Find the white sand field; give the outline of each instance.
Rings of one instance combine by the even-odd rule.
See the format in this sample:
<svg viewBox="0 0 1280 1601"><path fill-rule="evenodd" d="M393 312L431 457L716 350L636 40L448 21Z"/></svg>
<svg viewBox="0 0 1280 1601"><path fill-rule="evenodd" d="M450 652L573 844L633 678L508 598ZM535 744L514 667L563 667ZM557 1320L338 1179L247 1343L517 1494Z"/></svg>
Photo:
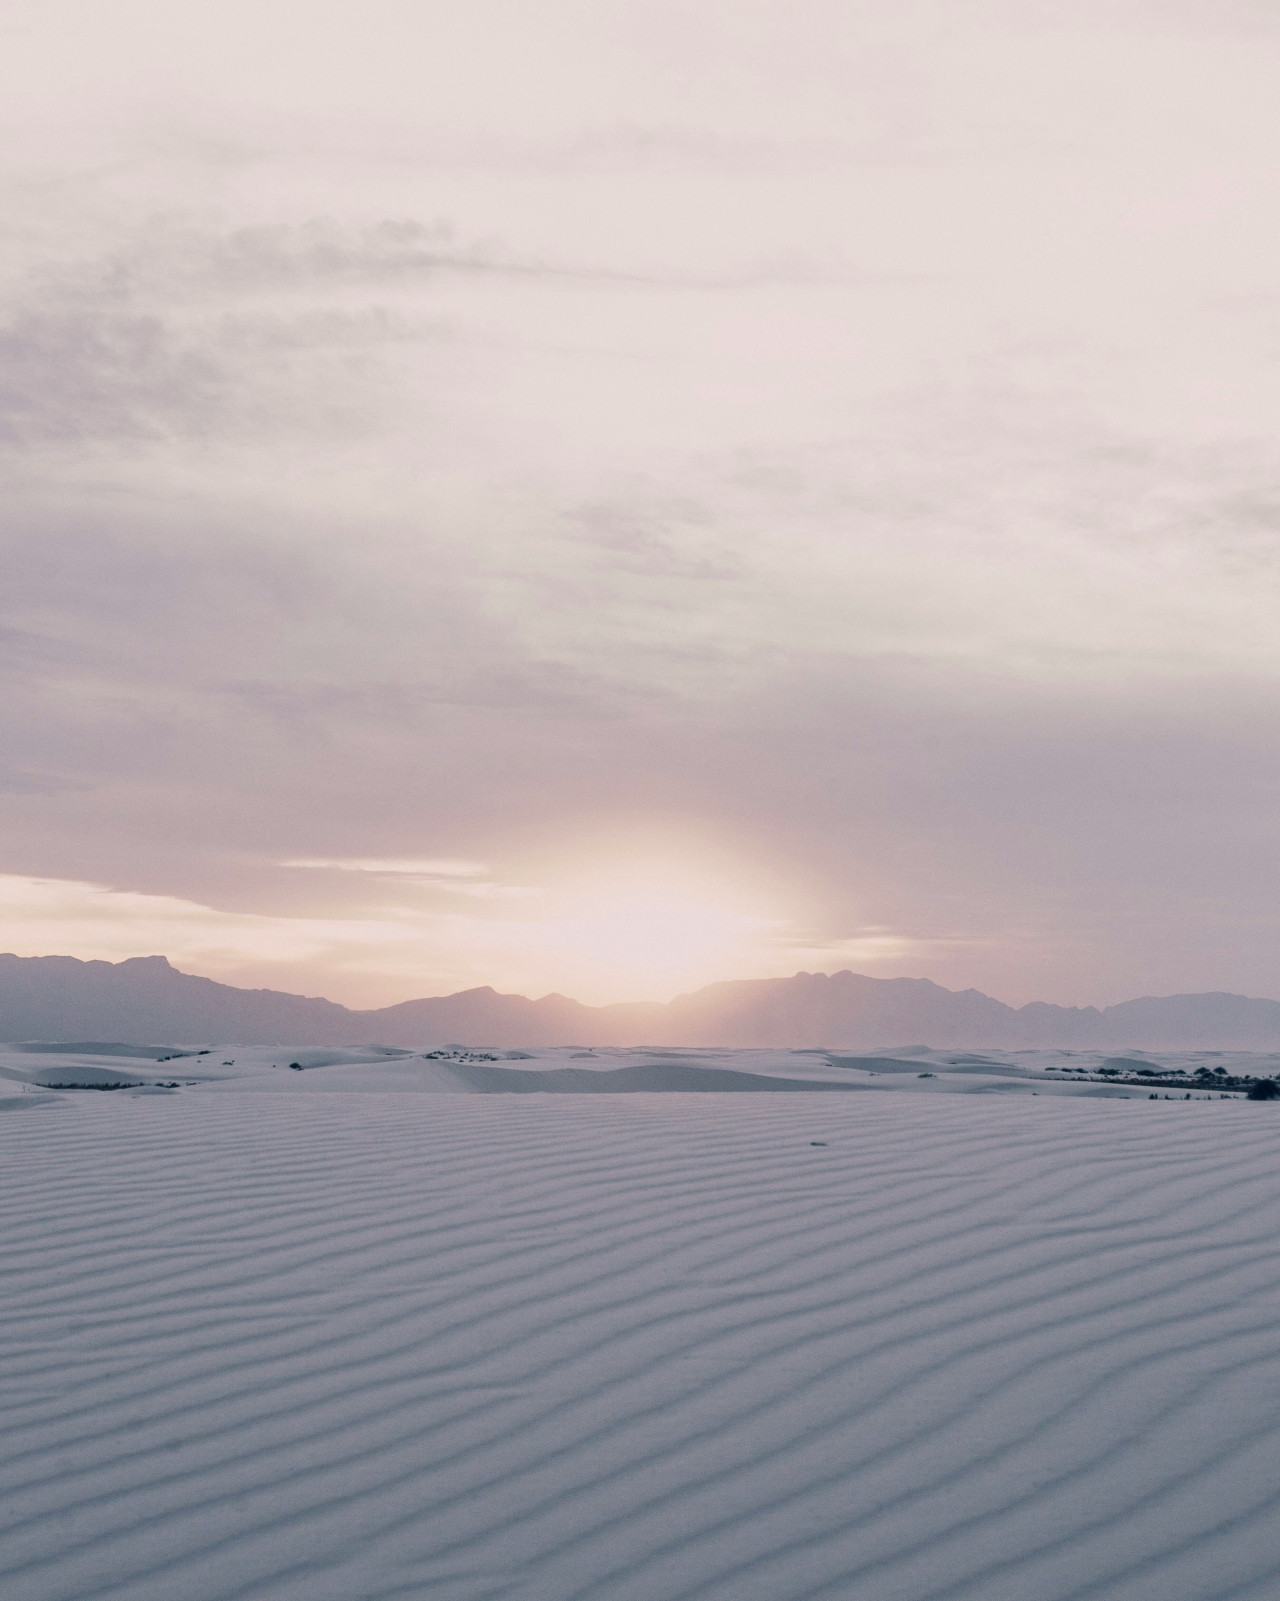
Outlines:
<svg viewBox="0 0 1280 1601"><path fill-rule="evenodd" d="M166 1060L101 1050L0 1054L1 1364L0 1595L6 1601L694 1601L1275 1601L1280 1594L1280 1103L1148 1098L1144 1091L1062 1081L1046 1052L981 1063L921 1052L864 1069L811 1053L547 1053L483 1062L388 1053L231 1051ZM183 1085L96 1093L40 1085L118 1081ZM619 1073L618 1094L584 1093L573 1073ZM759 1074L815 1087L740 1093Z"/></svg>

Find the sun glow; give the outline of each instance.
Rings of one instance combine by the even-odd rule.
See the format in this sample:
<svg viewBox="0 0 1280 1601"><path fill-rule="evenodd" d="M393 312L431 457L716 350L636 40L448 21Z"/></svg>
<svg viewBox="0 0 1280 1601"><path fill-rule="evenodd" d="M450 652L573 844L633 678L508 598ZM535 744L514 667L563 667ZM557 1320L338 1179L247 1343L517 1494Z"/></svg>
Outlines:
<svg viewBox="0 0 1280 1601"><path fill-rule="evenodd" d="M664 999L721 979L783 976L802 967L821 971L848 965L873 969L909 955L909 943L881 929L828 943L778 910L786 898L734 875L653 865L642 872L632 856L625 875L598 861L597 870L573 873L566 865L533 874L537 887L507 896L481 863L468 876L429 878L416 870L423 864L368 858L339 875L348 882L367 874L370 892L332 902L326 892L303 913L229 911L171 896L124 891L93 883L0 875L0 920L6 948L20 955L62 954L108 960L161 953L182 969L234 984L326 995L354 1006L373 1006L485 985L534 996L556 991L591 1004ZM494 887L493 895L453 894L453 883ZM314 870L333 873L327 858Z"/></svg>
<svg viewBox="0 0 1280 1601"><path fill-rule="evenodd" d="M667 889L598 894L577 899L544 928L544 938L560 957L566 970L577 972L579 987L603 995L632 998L662 996L741 971L744 961L757 962L760 942L776 925L770 920L699 896Z"/></svg>

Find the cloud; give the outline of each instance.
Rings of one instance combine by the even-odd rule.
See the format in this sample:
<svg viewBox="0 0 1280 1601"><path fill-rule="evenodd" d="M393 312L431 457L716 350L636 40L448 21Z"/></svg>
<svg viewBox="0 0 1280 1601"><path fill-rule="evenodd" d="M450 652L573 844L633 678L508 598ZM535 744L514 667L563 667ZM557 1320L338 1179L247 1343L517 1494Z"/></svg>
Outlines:
<svg viewBox="0 0 1280 1601"><path fill-rule="evenodd" d="M381 879L402 881L479 899L506 900L536 897L542 893L537 887L507 884L493 879L487 865L463 860L445 859L416 861L411 860L368 858L292 858L281 862L284 867L369 874Z"/></svg>
<svg viewBox="0 0 1280 1601"><path fill-rule="evenodd" d="M603 834L623 864L637 835L670 833L683 875L723 848L727 874L777 889L728 912L770 924L715 949L751 963L897 960L1010 995L1092 999L1104 988L1266 987L1280 947L1271 823L1277 603L1274 285L1280 260L1268 189L1276 123L1274 28L1241 40L1251 7L1082 5L1066 26L1051 6L789 7L459 8L445 21L405 5L332 6L300 37L278 9L233 5L200 22L130 0L127 30L53 4L27 27L42 72L0 61L0 98L28 156L10 172L0 292L1 829L14 876L91 886L63 906L68 933L118 917L131 952L171 937L207 961L281 963L308 989L384 970L387 999L473 976L521 987L616 984L556 924L556 861ZM196 907L165 922L101 884ZM422 964L397 966L404 907Z"/></svg>
<svg viewBox="0 0 1280 1601"><path fill-rule="evenodd" d="M11 448L53 443L83 447L99 440L153 445L176 439L327 433L346 438L375 426L396 385L383 351L433 336L423 322L388 306L344 303L344 298L392 281L415 280L438 270L449 259L428 246L441 230L407 222L387 222L359 231L324 222L217 231L163 214L137 220L123 243L77 259L37 262L8 290L0 332L0 439Z"/></svg>
<svg viewBox="0 0 1280 1601"><path fill-rule="evenodd" d="M287 867L325 869L376 874L382 876L405 876L435 879L477 878L485 876L489 870L483 863L445 859L419 861L411 860L354 858L301 858L286 860L280 864Z"/></svg>

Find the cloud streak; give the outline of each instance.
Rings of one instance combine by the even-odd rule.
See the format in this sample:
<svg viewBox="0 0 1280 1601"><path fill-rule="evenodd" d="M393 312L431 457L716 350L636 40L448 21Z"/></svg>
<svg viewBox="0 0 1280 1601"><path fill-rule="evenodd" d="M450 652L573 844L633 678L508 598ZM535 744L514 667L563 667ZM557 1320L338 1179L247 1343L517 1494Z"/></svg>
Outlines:
<svg viewBox="0 0 1280 1601"><path fill-rule="evenodd" d="M494 880L485 864L459 860L412 860L368 858L299 858L285 860L279 865L290 868L362 873L393 882L401 881L480 899L505 900L534 897L542 893L537 887L507 884Z"/></svg>

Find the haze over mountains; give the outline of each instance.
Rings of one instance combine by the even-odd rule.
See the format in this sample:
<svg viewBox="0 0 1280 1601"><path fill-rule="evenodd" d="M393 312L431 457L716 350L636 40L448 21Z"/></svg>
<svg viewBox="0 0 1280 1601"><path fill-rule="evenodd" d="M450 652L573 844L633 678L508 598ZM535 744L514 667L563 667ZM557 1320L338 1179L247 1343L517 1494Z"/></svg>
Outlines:
<svg viewBox="0 0 1280 1601"><path fill-rule="evenodd" d="M0 1040L175 1042L317 1046L375 1043L413 1047L451 1043L512 1048L537 1045L861 1047L909 1044L997 1048L1280 1049L1280 1002L1221 993L1142 998L1101 1009L1033 1003L1015 1009L976 990L950 991L925 979L878 979L848 972L717 983L665 1003L629 1003L593 1008L556 994L534 999L481 988L360 1012L327 1000L267 990L243 990L178 971L161 955L113 963L54 956L24 958L0 954Z"/></svg>

